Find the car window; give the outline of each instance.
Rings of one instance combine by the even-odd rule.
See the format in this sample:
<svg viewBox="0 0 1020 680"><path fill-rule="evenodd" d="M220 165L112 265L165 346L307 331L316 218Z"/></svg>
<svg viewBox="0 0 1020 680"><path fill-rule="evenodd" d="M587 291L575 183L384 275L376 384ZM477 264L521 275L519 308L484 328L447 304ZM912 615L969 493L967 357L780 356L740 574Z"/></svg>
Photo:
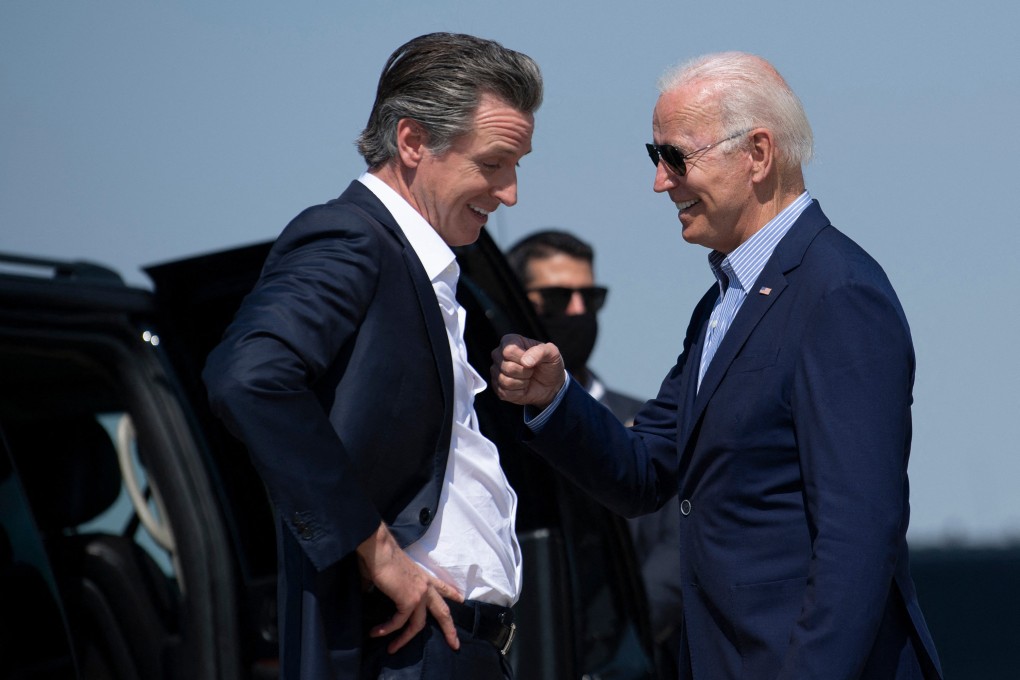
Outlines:
<svg viewBox="0 0 1020 680"><path fill-rule="evenodd" d="M75 648L81 675L90 677L119 672L117 657L141 643L150 649L160 634L172 635L176 632L181 583L172 566L173 554L153 541L152 534L142 527L125 488L116 432L120 427L126 462L144 482L142 494L153 508L159 504L158 496L145 476L129 426L127 395L113 358L85 342L80 344L38 340L33 343L18 341L0 344L0 369L6 377L0 404L0 422L61 598ZM150 662L152 672L157 672L158 655Z"/></svg>
<svg viewBox="0 0 1020 680"><path fill-rule="evenodd" d="M0 429L0 642L0 668L11 677L71 677L74 672L73 654L50 565L21 484L7 450L6 438Z"/></svg>
<svg viewBox="0 0 1020 680"><path fill-rule="evenodd" d="M112 504L95 517L72 529L76 533L122 534L130 536L146 553L168 578L175 578L176 570L173 563L174 551L174 540L167 527L167 514L157 486L150 483L144 463L139 456L137 439L133 422L129 413L124 410L94 414L95 420L114 446L121 475L120 491Z"/></svg>

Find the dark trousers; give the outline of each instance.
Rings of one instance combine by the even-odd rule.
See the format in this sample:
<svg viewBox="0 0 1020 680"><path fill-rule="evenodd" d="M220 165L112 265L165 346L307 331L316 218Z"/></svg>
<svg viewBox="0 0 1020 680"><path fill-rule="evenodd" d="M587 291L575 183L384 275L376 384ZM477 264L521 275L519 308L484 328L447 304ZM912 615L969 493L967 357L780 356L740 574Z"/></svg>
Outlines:
<svg viewBox="0 0 1020 680"><path fill-rule="evenodd" d="M424 630L394 654L388 654L386 647L395 635L379 638L365 638L362 649L361 680L513 680L512 670L508 661L490 641L474 637L475 631L458 625L456 629L460 644L460 650L453 650L447 643L437 622L429 614ZM378 624L392 616L392 603L388 614L385 607L367 606L365 624Z"/></svg>

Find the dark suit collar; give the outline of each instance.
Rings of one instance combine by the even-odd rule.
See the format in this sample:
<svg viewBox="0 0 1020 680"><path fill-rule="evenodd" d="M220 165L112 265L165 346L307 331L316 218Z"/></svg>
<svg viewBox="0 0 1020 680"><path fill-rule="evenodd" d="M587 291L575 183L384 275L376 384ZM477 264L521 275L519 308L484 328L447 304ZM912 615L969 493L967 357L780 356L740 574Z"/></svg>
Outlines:
<svg viewBox="0 0 1020 680"><path fill-rule="evenodd" d="M453 412L454 387L452 359L446 329L432 283L419 258L391 213L371 190L355 179L336 201L350 206L386 228L401 245L403 257L411 277L431 343L443 392L447 417L442 440L449 444L449 428Z"/></svg>
<svg viewBox="0 0 1020 680"><path fill-rule="evenodd" d="M790 230L777 246L770 263L775 260L780 272L785 274L800 264L808 247L820 231L831 224L829 220L822 211L817 200L812 200Z"/></svg>
<svg viewBox="0 0 1020 680"><path fill-rule="evenodd" d="M754 329L787 287L786 275L801 263L808 247L821 230L830 224L816 200L812 200L788 232L780 241L756 281L747 289L747 296L716 352L695 395L696 376L699 372L705 329L711 310L711 304L704 311L697 342L692 348L691 367L686 371L690 386L686 393L693 402L693 408L684 408L685 415L681 446L682 451L692 430L693 423L697 422L719 384Z"/></svg>
<svg viewBox="0 0 1020 680"><path fill-rule="evenodd" d="M368 214L371 218L399 236L401 241L406 247L410 247L403 235L402 231L391 213L372 191L358 180L353 180L347 188L336 201L342 203L352 203Z"/></svg>

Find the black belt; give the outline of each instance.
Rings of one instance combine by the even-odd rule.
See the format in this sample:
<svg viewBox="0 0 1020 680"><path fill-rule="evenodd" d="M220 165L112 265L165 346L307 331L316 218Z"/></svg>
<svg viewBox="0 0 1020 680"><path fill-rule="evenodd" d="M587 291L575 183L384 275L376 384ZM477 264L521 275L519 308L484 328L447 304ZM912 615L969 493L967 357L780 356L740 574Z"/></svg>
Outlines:
<svg viewBox="0 0 1020 680"><path fill-rule="evenodd" d="M469 632L477 639L486 640L495 646L504 657L510 648L516 634L516 628L512 609L493 604L474 601L468 601L461 603L449 600L445 600L449 607L454 624L459 627Z"/></svg>

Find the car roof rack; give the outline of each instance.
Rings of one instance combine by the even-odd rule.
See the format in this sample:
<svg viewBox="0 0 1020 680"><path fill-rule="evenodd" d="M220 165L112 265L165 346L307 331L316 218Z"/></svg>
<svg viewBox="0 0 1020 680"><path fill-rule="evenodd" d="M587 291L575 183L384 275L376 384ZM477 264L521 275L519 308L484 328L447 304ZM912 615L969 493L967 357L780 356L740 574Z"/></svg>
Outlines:
<svg viewBox="0 0 1020 680"><path fill-rule="evenodd" d="M24 256L0 252L0 274L11 274L41 278L51 278L56 280L125 285L119 273L105 266L81 260L67 261Z"/></svg>

